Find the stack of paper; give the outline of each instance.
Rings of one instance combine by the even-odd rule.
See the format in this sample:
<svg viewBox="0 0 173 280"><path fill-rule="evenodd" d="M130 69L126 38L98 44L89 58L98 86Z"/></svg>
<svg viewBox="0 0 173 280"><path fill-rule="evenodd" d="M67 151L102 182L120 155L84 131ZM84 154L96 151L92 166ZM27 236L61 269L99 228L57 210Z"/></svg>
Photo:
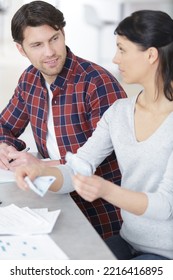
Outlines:
<svg viewBox="0 0 173 280"><path fill-rule="evenodd" d="M27 207L23 208L20 208L13 204L5 207L1 207L0 210L0 259L6 260L9 259L26 259L24 260L33 259L57 259L61 260L68 259L67 255L63 252L55 242L46 234L51 232L58 217L60 213L60 210L50 211L46 208L36 209L31 209Z"/></svg>
<svg viewBox="0 0 173 280"><path fill-rule="evenodd" d="M48 211L48 209L47 208L37 209L31 209L27 207L23 208L20 208L13 204L10 205L5 207L1 207L0 210L0 235L25 235L49 233L51 232L58 217L60 213L60 210L52 211Z"/></svg>

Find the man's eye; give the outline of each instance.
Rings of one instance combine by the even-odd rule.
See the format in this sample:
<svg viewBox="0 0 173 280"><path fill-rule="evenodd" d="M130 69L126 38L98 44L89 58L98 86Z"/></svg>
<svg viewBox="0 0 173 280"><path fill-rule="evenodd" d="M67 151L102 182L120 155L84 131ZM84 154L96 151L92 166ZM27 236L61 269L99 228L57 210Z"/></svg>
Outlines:
<svg viewBox="0 0 173 280"><path fill-rule="evenodd" d="M38 43L31 46L34 47L32 48L38 47L42 44Z"/></svg>
<svg viewBox="0 0 173 280"><path fill-rule="evenodd" d="M58 40L59 37L57 36L53 38L54 41Z"/></svg>

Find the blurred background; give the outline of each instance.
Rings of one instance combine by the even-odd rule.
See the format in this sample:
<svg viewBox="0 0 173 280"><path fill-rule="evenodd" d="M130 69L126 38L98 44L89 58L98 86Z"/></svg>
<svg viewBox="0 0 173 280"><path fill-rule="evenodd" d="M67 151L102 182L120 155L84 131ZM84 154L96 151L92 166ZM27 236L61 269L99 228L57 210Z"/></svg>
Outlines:
<svg viewBox="0 0 173 280"><path fill-rule="evenodd" d="M53 0L47 2L52 4L63 12L66 22L65 32L66 34L66 43L76 55L93 61L103 66L116 76L118 80L122 83L117 70L116 66L112 63L112 59L115 53L116 48L114 30L118 22L135 10L144 9L163 10L173 17L173 0L90 0ZM11 19L14 14L23 4L31 2L32 1L20 0L0 0L0 90L0 111L2 110L9 100L17 84L19 77L25 68L29 65L29 61L18 53L15 44L12 40L11 35ZM32 152L36 150L35 144L32 140L32 135L29 126L21 138L28 142ZM122 84L124 88L129 96L137 93L141 88L137 85L128 85Z"/></svg>

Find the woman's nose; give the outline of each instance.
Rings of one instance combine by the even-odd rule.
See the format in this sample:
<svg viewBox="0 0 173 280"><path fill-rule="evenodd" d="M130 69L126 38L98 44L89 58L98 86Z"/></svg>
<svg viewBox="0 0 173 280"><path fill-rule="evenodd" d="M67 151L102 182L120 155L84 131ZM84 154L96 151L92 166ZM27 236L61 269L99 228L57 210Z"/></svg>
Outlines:
<svg viewBox="0 0 173 280"><path fill-rule="evenodd" d="M116 53L112 60L113 63L115 64L119 64L119 62L118 55Z"/></svg>

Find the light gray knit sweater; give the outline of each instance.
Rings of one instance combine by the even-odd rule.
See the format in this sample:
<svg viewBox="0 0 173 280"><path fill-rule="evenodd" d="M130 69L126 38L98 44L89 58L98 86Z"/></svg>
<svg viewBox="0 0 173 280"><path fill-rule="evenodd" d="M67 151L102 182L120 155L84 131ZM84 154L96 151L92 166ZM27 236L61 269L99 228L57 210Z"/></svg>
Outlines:
<svg viewBox="0 0 173 280"><path fill-rule="evenodd" d="M138 142L135 137L134 122L134 111L137 96L130 98L117 100L105 113L99 122L93 136L78 150L77 155L79 158L83 159L91 164L94 170L114 149L116 154L119 165L122 175L122 180L121 185L126 188L131 190L145 192L148 197L148 207L144 214L140 216L135 215L123 210L121 212L123 220L123 224L120 233L123 238L133 246L136 250L158 254L173 259L173 113L171 113L153 135L151 135L146 141ZM60 167L64 177L64 184L60 192L68 192L73 190L70 173L71 175L72 171L68 165L61 166Z"/></svg>

